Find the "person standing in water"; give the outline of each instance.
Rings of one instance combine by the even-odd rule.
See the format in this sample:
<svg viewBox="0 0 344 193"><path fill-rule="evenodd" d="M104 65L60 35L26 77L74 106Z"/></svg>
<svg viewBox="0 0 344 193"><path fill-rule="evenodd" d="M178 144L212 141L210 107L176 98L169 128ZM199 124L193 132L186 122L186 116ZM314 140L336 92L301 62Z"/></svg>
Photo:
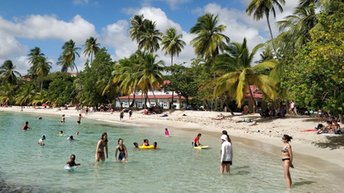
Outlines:
<svg viewBox="0 0 344 193"><path fill-rule="evenodd" d="M45 145L45 141L46 137L44 134L39 140L38 143L39 145L44 146Z"/></svg>
<svg viewBox="0 0 344 193"><path fill-rule="evenodd" d="M292 184L292 181L289 168L294 168L293 163L293 154L291 145L288 143L291 141L292 137L288 135L284 134L282 138L283 143L284 145L282 149L281 150L281 155L283 164L284 172L284 177L287 183L287 187L290 188L291 188Z"/></svg>
<svg viewBox="0 0 344 193"><path fill-rule="evenodd" d="M29 123L30 122L26 121L22 129L25 131L28 131L26 130L30 129L29 124Z"/></svg>
<svg viewBox="0 0 344 193"><path fill-rule="evenodd" d="M169 131L166 127L165 129L165 136L168 137L170 136Z"/></svg>
<svg viewBox="0 0 344 193"><path fill-rule="evenodd" d="M103 160L101 161L105 161L105 154L107 159L108 157L108 144L107 133L105 132L103 133L102 134L101 139L98 141L96 149L96 153L95 157L96 161Z"/></svg>
<svg viewBox="0 0 344 193"><path fill-rule="evenodd" d="M64 113L61 117L61 124L64 124L65 122L65 117Z"/></svg>
<svg viewBox="0 0 344 193"><path fill-rule="evenodd" d="M128 152L126 147L123 143L123 139L119 138L118 140L118 144L116 148L115 155L116 159L119 161L123 161L127 162L128 160ZM118 153L118 151L119 152L119 156ZM118 155L118 158L117 156Z"/></svg>
<svg viewBox="0 0 344 193"><path fill-rule="evenodd" d="M221 173L224 174L225 170L228 173L230 173L230 165L232 165L232 159L233 155L232 150L232 146L230 142L228 140L228 136L226 135L222 135L221 138L222 142L221 149Z"/></svg>
<svg viewBox="0 0 344 193"><path fill-rule="evenodd" d="M80 126L82 116L80 113L77 119L77 122Z"/></svg>

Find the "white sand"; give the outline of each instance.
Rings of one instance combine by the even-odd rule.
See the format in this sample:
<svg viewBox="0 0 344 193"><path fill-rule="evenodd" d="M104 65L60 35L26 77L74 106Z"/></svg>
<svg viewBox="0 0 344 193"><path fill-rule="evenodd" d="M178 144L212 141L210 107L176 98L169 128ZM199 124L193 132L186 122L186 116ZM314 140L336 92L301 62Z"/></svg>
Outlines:
<svg viewBox="0 0 344 193"><path fill-rule="evenodd" d="M119 121L119 112L110 113L110 112L91 112L86 115L84 112L80 112L71 107L69 110L48 109L40 108L36 109L27 107L23 109L23 113L34 113L55 115L78 116L79 113L86 119L90 119L116 123L135 125L151 126L158 128L189 129L200 129L209 132L215 132L220 136L223 129L227 130L230 136L245 138L273 145L278 147L282 146L281 138L283 134L287 134L293 137L292 144L295 153L312 156L338 165L344 168L344 149L343 147L332 150L328 148L321 148L315 145L315 143L328 143L328 138L322 135L317 135L316 132L302 132L303 130L312 129L319 123L315 121L310 121L310 117L288 117L281 119L269 119L261 123L259 115L231 116L231 113L222 113L226 117L221 120L214 120L220 114L219 112L197 111L181 111L167 112L168 117L161 117L163 114L149 115L143 115L141 111L134 111L131 120L126 112L123 121ZM20 107L0 107L0 111L17 112L22 112ZM250 123L242 122L238 123L239 120L250 119L258 121L254 126Z"/></svg>

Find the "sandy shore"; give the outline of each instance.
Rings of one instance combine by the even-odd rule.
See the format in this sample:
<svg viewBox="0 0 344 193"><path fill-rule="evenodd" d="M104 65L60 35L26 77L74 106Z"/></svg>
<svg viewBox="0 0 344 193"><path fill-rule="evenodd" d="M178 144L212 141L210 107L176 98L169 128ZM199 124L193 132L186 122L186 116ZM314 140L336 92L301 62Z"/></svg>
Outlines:
<svg viewBox="0 0 344 193"><path fill-rule="evenodd" d="M337 145L339 140L343 144L344 137L328 137L321 135L317 135L316 132L305 132L305 130L313 129L319 122L309 117L288 117L281 119L261 119L259 115L232 116L230 113L222 113L226 118L217 121L219 112L197 111L182 111L166 112L167 116L162 118L162 114L150 115L143 115L141 111L134 111L132 118L130 120L126 112L123 121L119 121L119 112L109 113L111 112L91 112L87 114L80 112L71 107L69 110L50 109L26 107L22 112L20 107L0 107L0 111L24 113L30 113L57 115L76 116L80 113L82 113L82 118L130 125L157 127L155 128L185 129L194 130L198 129L209 132L214 132L220 136L223 129L227 130L231 136L254 140L280 147L282 145L281 138L283 134L287 134L293 137L292 143L295 153L307 155L330 162L344 168L344 150L343 145ZM255 123L239 122L248 119L255 121Z"/></svg>

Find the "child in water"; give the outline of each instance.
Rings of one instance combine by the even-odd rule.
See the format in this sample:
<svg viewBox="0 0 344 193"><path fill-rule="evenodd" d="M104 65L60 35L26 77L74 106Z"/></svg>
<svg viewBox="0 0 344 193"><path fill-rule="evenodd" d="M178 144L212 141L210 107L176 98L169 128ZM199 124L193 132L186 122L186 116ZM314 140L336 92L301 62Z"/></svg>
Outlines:
<svg viewBox="0 0 344 193"><path fill-rule="evenodd" d="M78 166L81 164L79 163L75 163L76 156L73 154L71 154L70 157L69 161L66 163L69 167Z"/></svg>
<svg viewBox="0 0 344 193"><path fill-rule="evenodd" d="M169 132L167 128L165 128L165 136L168 137L170 136Z"/></svg>
<svg viewBox="0 0 344 193"><path fill-rule="evenodd" d="M45 144L45 142L44 142L46 138L44 134L39 140L38 143L39 145L44 146Z"/></svg>

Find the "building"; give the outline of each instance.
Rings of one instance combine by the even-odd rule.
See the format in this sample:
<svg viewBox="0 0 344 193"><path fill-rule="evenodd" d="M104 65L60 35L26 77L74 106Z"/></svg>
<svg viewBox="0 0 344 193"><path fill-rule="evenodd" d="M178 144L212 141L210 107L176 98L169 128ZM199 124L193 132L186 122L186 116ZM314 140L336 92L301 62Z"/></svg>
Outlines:
<svg viewBox="0 0 344 193"><path fill-rule="evenodd" d="M146 105L148 108L151 107L157 106L157 104L164 109L170 109L171 105L175 105L173 109L181 109L186 107L185 97L179 96L174 92L172 91L164 91L163 89L160 91L148 92L148 97ZM121 106L121 103L123 108L128 108L133 101L134 99L134 103L133 107L139 108L143 108L144 107L145 99L145 95L141 92L136 92L135 95L133 94L126 96L119 97L119 100L116 101L116 106ZM172 104L172 100L173 98L173 102Z"/></svg>

